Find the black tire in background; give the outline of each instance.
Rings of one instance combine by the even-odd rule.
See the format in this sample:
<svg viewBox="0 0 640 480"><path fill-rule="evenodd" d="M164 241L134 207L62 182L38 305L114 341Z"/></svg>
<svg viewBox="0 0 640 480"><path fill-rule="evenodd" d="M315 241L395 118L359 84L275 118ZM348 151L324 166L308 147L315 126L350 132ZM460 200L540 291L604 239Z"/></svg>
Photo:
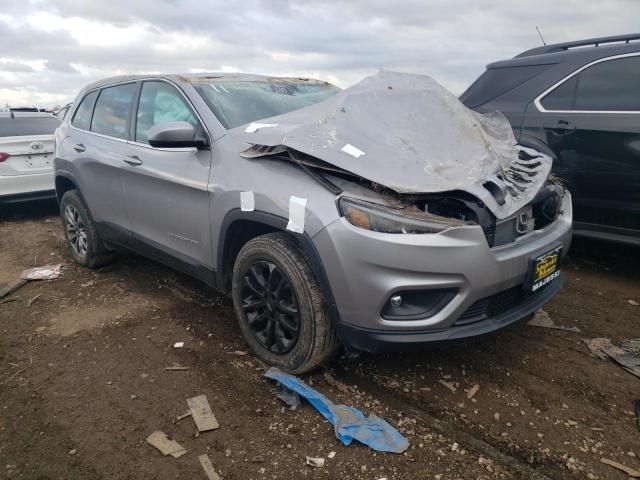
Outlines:
<svg viewBox="0 0 640 480"><path fill-rule="evenodd" d="M285 233L278 232L259 236L245 244L237 256L233 270L232 291L234 306L242 334L249 345L258 357L268 364L296 374L313 370L328 360L337 351L338 341L334 326L329 315L320 289L307 260L297 243ZM287 330L289 337L272 345L265 339L274 338L266 334L270 329L268 319L280 325L280 330L274 330L274 336ZM298 330L293 329L296 315L298 319ZM270 288L266 286L271 278L275 278ZM280 291L276 283L286 285ZM263 325L264 331L258 331Z"/></svg>
<svg viewBox="0 0 640 480"><path fill-rule="evenodd" d="M70 190L64 193L60 203L60 213L66 240L72 256L77 263L89 268L96 268L108 264L113 258L113 253L109 251L100 238L98 234L93 220L86 205L76 190Z"/></svg>

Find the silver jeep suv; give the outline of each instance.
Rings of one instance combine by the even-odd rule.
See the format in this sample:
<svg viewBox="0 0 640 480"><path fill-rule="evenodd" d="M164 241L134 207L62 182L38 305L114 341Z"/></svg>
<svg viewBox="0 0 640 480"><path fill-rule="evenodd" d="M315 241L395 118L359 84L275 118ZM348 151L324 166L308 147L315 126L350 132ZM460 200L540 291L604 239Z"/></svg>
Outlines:
<svg viewBox="0 0 640 480"><path fill-rule="evenodd" d="M531 315L560 289L564 280L558 266L570 243L572 213L570 194L549 174L552 158L516 142L508 122L500 113L481 115L465 108L457 98L427 76L380 72L343 91L325 82L301 78L277 78L236 74L125 76L95 82L81 91L55 135L55 183L65 232L74 260L92 269L110 261L117 246L131 249L194 276L219 291L231 293L242 334L258 358L297 374L325 362L341 344L352 349L375 351L471 337L493 331Z"/></svg>

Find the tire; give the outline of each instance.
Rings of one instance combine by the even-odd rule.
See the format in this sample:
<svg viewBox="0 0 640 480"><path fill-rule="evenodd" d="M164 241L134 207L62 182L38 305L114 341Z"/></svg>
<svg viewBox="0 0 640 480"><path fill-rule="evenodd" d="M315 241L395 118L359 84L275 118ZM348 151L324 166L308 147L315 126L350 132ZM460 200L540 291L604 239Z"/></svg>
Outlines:
<svg viewBox="0 0 640 480"><path fill-rule="evenodd" d="M327 361L335 352L339 345L334 326L328 313L323 296L307 260L296 242L285 233L272 233L257 237L245 244L237 256L233 270L232 289L234 307L241 331L247 343L258 357L266 363L295 374L311 371ZM284 332L284 336L272 346L270 341L278 337L278 332ZM290 327L295 324L296 310L298 318L297 333ZM292 345L288 335L296 338ZM256 331L265 326L264 332ZM261 318L262 313L266 315L266 320ZM268 283L272 288L269 294Z"/></svg>
<svg viewBox="0 0 640 480"><path fill-rule="evenodd" d="M109 251L99 236L92 218L86 205L76 190L70 190L64 193L60 203L60 213L66 240L72 256L77 263L89 268L98 268L111 262L113 258L113 253Z"/></svg>

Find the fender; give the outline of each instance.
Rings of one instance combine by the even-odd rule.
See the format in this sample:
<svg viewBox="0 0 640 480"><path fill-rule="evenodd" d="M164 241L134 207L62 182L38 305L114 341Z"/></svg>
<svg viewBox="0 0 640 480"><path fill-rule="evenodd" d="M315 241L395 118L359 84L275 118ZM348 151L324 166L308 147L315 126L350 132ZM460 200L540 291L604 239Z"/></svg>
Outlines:
<svg viewBox="0 0 640 480"><path fill-rule="evenodd" d="M551 157L555 161L557 160L557 156L554 152L549 146L546 142L537 136L531 133L531 129L526 131L522 131L520 138L518 142L521 145L525 147L534 149Z"/></svg>
<svg viewBox="0 0 640 480"><path fill-rule="evenodd" d="M63 178L71 182L74 186L85 203L86 201L80 188L79 183L71 172L61 169L55 169L55 176L54 183L56 187L56 197L59 206L62 195L62 192L58 191L57 181L59 177Z"/></svg>
<svg viewBox="0 0 640 480"><path fill-rule="evenodd" d="M227 233L232 224L239 220L246 220L265 225L280 231L287 232L286 227L288 219L269 213L261 211L242 211L238 208L230 211L226 214L220 228L219 235L218 250L216 254L217 261L216 278L216 284L223 288L225 284L225 278L229 272L224 272L224 255L227 238ZM310 237L306 234L291 233L292 236L298 240L310 264L312 271L316 278L327 305L330 317L336 326L340 323L339 313L335 303L334 297L321 258Z"/></svg>

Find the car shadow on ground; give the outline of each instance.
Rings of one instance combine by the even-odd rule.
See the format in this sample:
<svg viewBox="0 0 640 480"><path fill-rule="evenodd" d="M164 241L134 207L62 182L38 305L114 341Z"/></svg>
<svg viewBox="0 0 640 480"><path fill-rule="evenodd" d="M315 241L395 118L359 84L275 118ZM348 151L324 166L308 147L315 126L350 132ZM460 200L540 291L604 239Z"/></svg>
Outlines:
<svg viewBox="0 0 640 480"><path fill-rule="evenodd" d="M640 274L637 267L640 263L640 248L636 246L602 241L588 238L574 237L572 241L572 246L564 263L581 263L594 269L599 270L603 270L628 275L632 278L639 278Z"/></svg>
<svg viewBox="0 0 640 480"><path fill-rule="evenodd" d="M27 201L14 203L0 204L0 221L23 220L37 220L54 215L58 215L59 211L56 199L49 199L47 200L41 200Z"/></svg>

